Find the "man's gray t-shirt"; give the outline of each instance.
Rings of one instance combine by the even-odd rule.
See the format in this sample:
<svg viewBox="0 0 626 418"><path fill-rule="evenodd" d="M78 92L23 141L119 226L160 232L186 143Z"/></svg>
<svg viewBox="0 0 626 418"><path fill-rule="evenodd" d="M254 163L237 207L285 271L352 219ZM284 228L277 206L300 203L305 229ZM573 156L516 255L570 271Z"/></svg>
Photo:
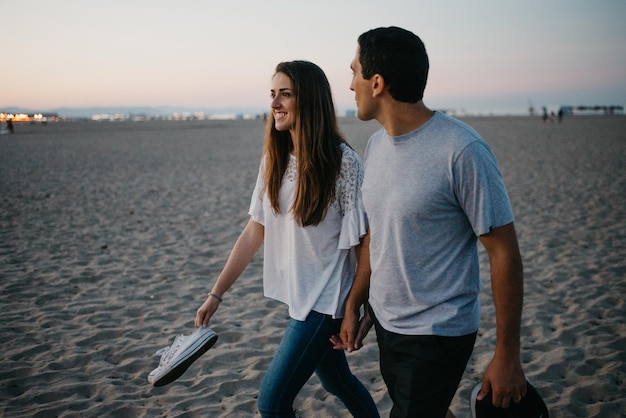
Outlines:
<svg viewBox="0 0 626 418"><path fill-rule="evenodd" d="M370 257L372 271L369 302L379 322L388 331L408 335L461 336L477 330L480 316L478 296L480 289L477 237L495 228L513 222L513 215L508 196L495 157L486 142L469 126L438 111L429 121L414 131L397 137L390 137L383 128L371 136L365 152L365 175L362 189L364 204L371 230Z"/></svg>

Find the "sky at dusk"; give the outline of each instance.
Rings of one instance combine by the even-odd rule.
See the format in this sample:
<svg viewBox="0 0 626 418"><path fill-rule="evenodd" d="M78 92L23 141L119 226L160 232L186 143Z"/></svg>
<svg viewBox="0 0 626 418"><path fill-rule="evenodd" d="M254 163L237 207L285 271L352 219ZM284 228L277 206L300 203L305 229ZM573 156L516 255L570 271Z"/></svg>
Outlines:
<svg viewBox="0 0 626 418"><path fill-rule="evenodd" d="M456 1L388 0L318 0L314 1L192 0L169 1L117 0L30 0L26 2L0 0L0 38L3 42L0 63L0 109L14 107L44 110L62 107L151 106L175 106L220 109L244 107L264 109L269 106L269 83L277 62L302 58L319 64L329 78L338 109L354 108L354 95L349 89L351 74L349 66L356 50L358 35L374 27L395 25L411 30L423 39L430 57L431 69L424 103L433 108L465 109L496 112L545 105L626 105L626 0L529 0L510 2L499 0Z"/></svg>

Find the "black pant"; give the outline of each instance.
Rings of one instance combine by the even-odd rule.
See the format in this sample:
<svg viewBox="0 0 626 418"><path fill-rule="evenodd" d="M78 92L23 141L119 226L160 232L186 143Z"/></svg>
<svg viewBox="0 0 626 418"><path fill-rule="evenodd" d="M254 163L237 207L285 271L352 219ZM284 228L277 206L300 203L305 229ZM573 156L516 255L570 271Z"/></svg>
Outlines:
<svg viewBox="0 0 626 418"><path fill-rule="evenodd" d="M429 418L444 417L455 394L473 349L477 332L458 337L446 337L431 335L403 335L384 330L370 309L375 326L380 354L380 370L393 403L390 418L415 418L422 417Z"/></svg>

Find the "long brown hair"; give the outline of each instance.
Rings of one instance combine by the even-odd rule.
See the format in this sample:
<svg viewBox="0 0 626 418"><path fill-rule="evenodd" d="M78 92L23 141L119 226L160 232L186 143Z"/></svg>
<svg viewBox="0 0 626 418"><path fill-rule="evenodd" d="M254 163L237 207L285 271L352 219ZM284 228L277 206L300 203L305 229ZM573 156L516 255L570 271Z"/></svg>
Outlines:
<svg viewBox="0 0 626 418"><path fill-rule="evenodd" d="M346 142L339 130L329 83L323 71L316 65L307 61L280 62L276 68L276 73L283 73L291 79L296 100L295 138L292 138L289 131L276 131L273 114L270 114L266 128L264 148L265 168L265 191L275 212L279 214L279 192L288 163L290 153L295 152L297 164L297 183L294 201L290 209L294 217L302 226L317 225L325 218L327 208L335 197L335 183L341 167L342 152L339 144Z"/></svg>

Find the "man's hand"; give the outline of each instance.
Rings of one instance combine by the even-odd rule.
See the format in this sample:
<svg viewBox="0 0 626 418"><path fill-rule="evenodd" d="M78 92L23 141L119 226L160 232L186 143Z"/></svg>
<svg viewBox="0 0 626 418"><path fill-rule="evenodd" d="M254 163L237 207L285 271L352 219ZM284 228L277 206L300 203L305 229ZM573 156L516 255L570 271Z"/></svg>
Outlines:
<svg viewBox="0 0 626 418"><path fill-rule="evenodd" d="M360 320L358 311L346 310L342 323L340 334L331 337L330 340L333 344L333 348L337 350L345 350L350 353L353 351L357 351L363 346L362 342L366 335L367 335L373 324L372 320L366 307L364 316Z"/></svg>
<svg viewBox="0 0 626 418"><path fill-rule="evenodd" d="M518 360L511 360L501 359L496 355L489 365L483 377L482 386L477 396L477 400L481 400L485 398L491 390L492 394L492 402L495 407L508 408L511 403L519 403L522 398L526 396L527 392L526 382L522 367Z"/></svg>

